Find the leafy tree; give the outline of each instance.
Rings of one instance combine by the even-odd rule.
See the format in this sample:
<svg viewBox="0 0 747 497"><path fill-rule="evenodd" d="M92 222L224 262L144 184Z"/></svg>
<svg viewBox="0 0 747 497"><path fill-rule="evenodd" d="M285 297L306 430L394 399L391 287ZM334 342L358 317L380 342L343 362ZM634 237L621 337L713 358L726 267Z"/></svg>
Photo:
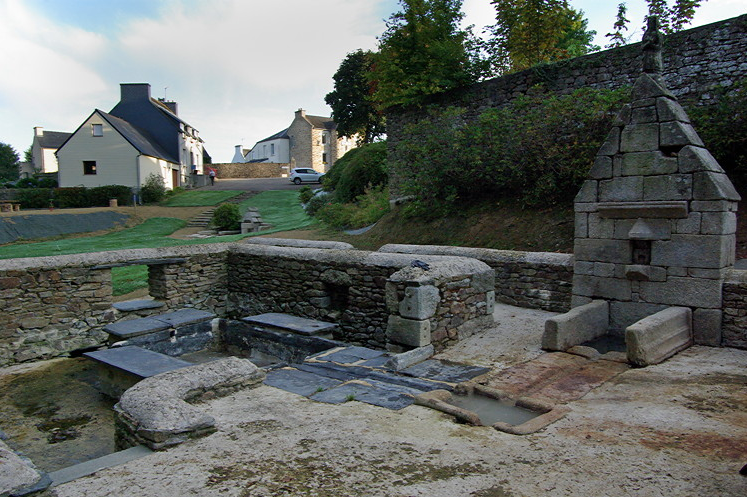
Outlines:
<svg viewBox="0 0 747 497"><path fill-rule="evenodd" d="M387 159L387 142L378 142L367 144L349 151L335 163L325 177L324 190L335 190L335 201L340 203L351 202L357 197L364 194L367 188L385 186L388 182Z"/></svg>
<svg viewBox="0 0 747 497"><path fill-rule="evenodd" d="M591 43L597 32L587 30L588 22L583 16L583 12L571 8L566 0L491 0L496 9L496 24L491 28L493 36L489 42L490 50L493 54L492 64L500 72L511 72L526 69L540 63L554 61L578 56L600 49Z"/></svg>
<svg viewBox="0 0 747 497"><path fill-rule="evenodd" d="M24 152L24 162L26 162L30 164L33 163L33 145L30 145Z"/></svg>
<svg viewBox="0 0 747 497"><path fill-rule="evenodd" d="M429 96L475 82L482 74L482 66L474 46L474 39L469 29L463 30L458 27L463 17L461 10L462 0L400 0L402 11L392 15L387 22L387 29L379 39L379 53L375 55L370 81L375 82L374 99L380 109L396 105L415 105L424 103Z"/></svg>
<svg viewBox="0 0 747 497"><path fill-rule="evenodd" d="M385 121L382 113L377 110L371 98L372 90L372 84L369 80L369 75L373 62L373 52L360 50L347 54L333 77L334 83L334 90L325 96L325 101L332 109L332 115L338 126L337 130L339 135L349 137L360 135L359 143L369 143L385 132Z"/></svg>
<svg viewBox="0 0 747 497"><path fill-rule="evenodd" d="M11 145L4 143L0 143L0 179L7 181L14 180L18 178L19 157L16 151Z"/></svg>
<svg viewBox="0 0 747 497"><path fill-rule="evenodd" d="M628 44L629 37L624 36L623 32L628 30L627 24L630 22L626 17L627 9L625 2L618 4L618 10L615 23L613 25L613 31L604 36L610 38L610 43L604 47L607 48L614 48Z"/></svg>

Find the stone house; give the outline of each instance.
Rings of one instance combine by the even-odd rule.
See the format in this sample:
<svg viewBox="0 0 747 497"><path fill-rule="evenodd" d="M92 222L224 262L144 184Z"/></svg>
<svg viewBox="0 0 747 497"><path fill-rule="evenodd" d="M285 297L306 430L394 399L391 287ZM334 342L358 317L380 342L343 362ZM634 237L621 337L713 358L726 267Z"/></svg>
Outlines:
<svg viewBox="0 0 747 497"><path fill-rule="evenodd" d="M41 127L34 127L34 135L32 143L32 159L29 169L21 172L28 173L56 173L58 170L58 162L55 154L60 146L70 137L72 133L66 132L46 131Z"/></svg>
<svg viewBox="0 0 747 497"><path fill-rule="evenodd" d="M61 187L80 186L90 187L114 184L140 187L153 172L162 177L167 189L189 184L191 175L201 173L207 154L197 130L179 118L176 102L151 99L150 85L146 83L121 84L121 100L109 113L96 109L60 147L56 154L59 164L59 183Z"/></svg>
<svg viewBox="0 0 747 497"><path fill-rule="evenodd" d="M356 139L337 136L337 124L329 117L307 115L304 109L299 109L295 114L294 119L289 127L269 137L257 142L251 150L245 152L240 145L236 146L233 162L251 162L290 163L292 168L300 167L307 168L312 168L320 172L325 172L329 170L337 159L341 157L349 150L356 147Z"/></svg>

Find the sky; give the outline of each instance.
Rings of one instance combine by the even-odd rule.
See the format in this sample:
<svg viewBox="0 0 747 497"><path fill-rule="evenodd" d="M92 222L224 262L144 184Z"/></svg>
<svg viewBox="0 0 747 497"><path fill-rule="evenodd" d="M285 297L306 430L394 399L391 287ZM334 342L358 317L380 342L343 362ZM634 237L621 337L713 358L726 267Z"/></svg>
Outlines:
<svg viewBox="0 0 747 497"><path fill-rule="evenodd" d="M178 102L180 117L198 130L214 162L230 162L236 144L250 149L254 143L287 127L299 107L314 115L331 115L323 97L334 88L332 77L345 55L358 49L375 49L386 19L399 8L395 0L0 0L0 142L12 144L21 157L32 141L35 125L51 131L73 131L97 108L108 112L119 100L119 83L150 83L153 98L162 97ZM596 45L604 46L616 14L618 1L571 0L572 7L584 11L590 28L597 31ZM696 13L692 27L747 13L747 0L707 0ZM464 0L465 23L474 25L477 32L494 22L494 11L489 0ZM626 0L633 42L641 39L645 0Z"/></svg>

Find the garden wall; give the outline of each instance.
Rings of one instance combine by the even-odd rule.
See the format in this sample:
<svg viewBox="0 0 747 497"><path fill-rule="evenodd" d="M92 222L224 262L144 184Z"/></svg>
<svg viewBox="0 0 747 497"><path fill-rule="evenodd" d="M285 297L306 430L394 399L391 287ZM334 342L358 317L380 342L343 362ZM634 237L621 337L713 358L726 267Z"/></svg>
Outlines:
<svg viewBox="0 0 747 497"><path fill-rule="evenodd" d="M488 264L495 272L495 297L497 301L521 307L541 309L557 312L565 312L571 309L571 296L573 272L573 256L569 254L512 251L478 248L426 245L386 244L380 248L379 252L427 255L441 255L474 258Z"/></svg>
<svg viewBox="0 0 747 497"><path fill-rule="evenodd" d="M747 271L743 270L732 269L727 271L722 288L723 308L721 345L723 346L747 349Z"/></svg>
<svg viewBox="0 0 747 497"><path fill-rule="evenodd" d="M286 163L217 163L208 165L216 170L217 178L221 179L242 178L265 178L284 177L290 174L290 166Z"/></svg>
<svg viewBox="0 0 747 497"><path fill-rule="evenodd" d="M485 81L435 97L433 103L440 106L459 106L467 109L467 120L472 119L488 108L503 106L524 94L532 87L539 84L558 94L566 94L583 87L615 89L632 84L641 72L642 58L640 43L628 45L550 64L543 64L530 69ZM741 79L747 78L747 14L741 16L665 36L664 49L664 79L668 87L686 106L708 104L713 97L711 89L721 85L729 86ZM422 109L394 109L387 114L388 151L390 164L398 164L397 143L406 138L403 127L425 116ZM396 171L391 171L390 176L396 192L397 178Z"/></svg>

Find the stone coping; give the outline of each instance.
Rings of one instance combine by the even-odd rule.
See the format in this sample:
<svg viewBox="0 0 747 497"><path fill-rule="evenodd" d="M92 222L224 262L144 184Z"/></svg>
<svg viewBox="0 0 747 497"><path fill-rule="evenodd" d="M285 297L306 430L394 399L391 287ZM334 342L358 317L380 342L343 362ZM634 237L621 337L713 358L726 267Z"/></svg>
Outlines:
<svg viewBox="0 0 747 497"><path fill-rule="evenodd" d="M328 241L293 239L276 238L268 237L251 237L244 240L243 243L249 244L281 246L303 248L335 249L342 250L353 250L356 248L352 245L344 242Z"/></svg>
<svg viewBox="0 0 747 497"><path fill-rule="evenodd" d="M165 305L164 303L159 301L147 299L140 300L133 300L121 302L116 302L111 305L119 311L124 312L131 312L135 311L159 308Z"/></svg>
<svg viewBox="0 0 747 497"><path fill-rule="evenodd" d="M118 369L141 378L148 378L166 372L193 365L186 361L136 346L124 346L84 353L85 357L101 364Z"/></svg>
<svg viewBox="0 0 747 497"><path fill-rule="evenodd" d="M467 247L460 247L433 245L387 244L379 248L378 252L385 253L416 254L424 254L473 258L490 263L499 263L524 262L528 263L562 265L572 268L574 260L572 254L545 252L529 252Z"/></svg>
<svg viewBox="0 0 747 497"><path fill-rule="evenodd" d="M152 450L157 450L181 443L191 438L207 435L215 431L215 419L199 407L187 402L213 397L226 395L242 388L258 384L265 378L265 373L248 360L235 357L230 357L161 374L145 379L126 391L115 406L118 421L137 442L147 444Z"/></svg>
<svg viewBox="0 0 747 497"><path fill-rule="evenodd" d="M205 311L190 308L186 308L164 314L122 321L111 324L104 327L104 331L120 338L125 339L187 325L206 321L215 318L215 314Z"/></svg>
<svg viewBox="0 0 747 497"><path fill-rule="evenodd" d="M249 324L253 324L291 331L291 332L307 336L323 334L329 334L339 326L335 323L324 322L312 319L304 318L282 313L266 313L242 318L240 319Z"/></svg>

